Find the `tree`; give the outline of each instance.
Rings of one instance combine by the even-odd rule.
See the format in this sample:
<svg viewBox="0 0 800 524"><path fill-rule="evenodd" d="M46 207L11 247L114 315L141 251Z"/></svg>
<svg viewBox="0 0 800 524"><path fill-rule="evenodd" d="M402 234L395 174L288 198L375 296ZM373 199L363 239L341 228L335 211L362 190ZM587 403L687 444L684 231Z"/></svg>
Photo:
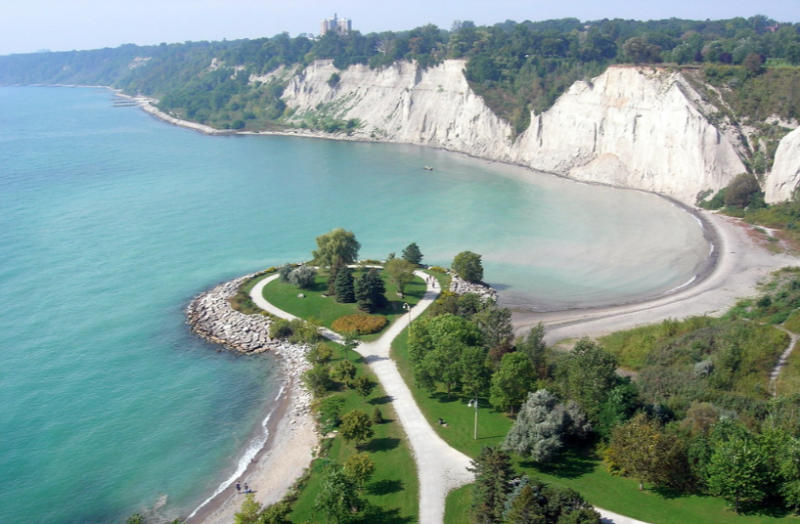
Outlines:
<svg viewBox="0 0 800 524"><path fill-rule="evenodd" d="M507 308L501 308L492 302L490 305L473 315L471 320L475 323L482 333L484 345L488 348L492 348L507 344L512 340L514 335L511 320L511 311Z"/></svg>
<svg viewBox="0 0 800 524"><path fill-rule="evenodd" d="M449 314L423 319L416 324L409 338L409 353L414 366L415 379L419 385L430 390L435 390L436 384L441 383L445 385L449 396L452 389L462 378L462 368L458 365L466 348L480 345L481 335L476 326L468 320Z"/></svg>
<svg viewBox="0 0 800 524"><path fill-rule="evenodd" d="M543 389L534 393L530 393L520 409L517 419L507 435L504 444L504 448L537 462L544 463L550 462L563 445L564 436L570 433L584 435L591 429L587 419L578 412L571 415L552 393Z"/></svg>
<svg viewBox="0 0 800 524"><path fill-rule="evenodd" d="M287 278L290 283L302 289L307 289L313 287L316 281L316 270L312 267L303 265L290 272Z"/></svg>
<svg viewBox="0 0 800 524"><path fill-rule="evenodd" d="M532 389L535 379L535 373L527 356L519 353L508 353L502 357L500 368L492 377L490 402L495 408L513 413L514 407L522 404L528 392Z"/></svg>
<svg viewBox="0 0 800 524"><path fill-rule="evenodd" d="M405 287L414 279L414 273L415 266L406 260L401 258L395 258L387 261L384 267L389 276L390 280L398 287L396 288L403 298L404 296Z"/></svg>
<svg viewBox="0 0 800 524"><path fill-rule="evenodd" d="M577 402L589 415L592 419L596 419L602 404L607 398L610 391L616 386L618 379L616 372L618 366L616 358L594 342L585 337L577 342L565 361L557 370L557 382L563 393L563 397L569 398Z"/></svg>
<svg viewBox="0 0 800 524"><path fill-rule="evenodd" d="M375 383L371 381L368 377L362 375L355 378L352 382L352 388L361 396L365 398L369 396L375 387Z"/></svg>
<svg viewBox="0 0 800 524"><path fill-rule="evenodd" d="M763 62L762 57L758 54L754 53L750 53L743 60L742 64L752 75L757 75L763 71Z"/></svg>
<svg viewBox="0 0 800 524"><path fill-rule="evenodd" d="M770 473L767 468L769 458L765 449L754 435L741 425L730 429L730 434L716 441L708 464L705 470L705 481L711 493L733 503L735 511L739 512L740 502L745 501L760 502L766 496L770 478Z"/></svg>
<svg viewBox="0 0 800 524"><path fill-rule="evenodd" d="M639 479L639 491L644 490L644 481L650 481L658 475L659 447L663 445L663 436L662 429L656 421L650 419L643 413L639 413L627 423L617 427L612 430L609 446L609 460L619 467L628 475Z"/></svg>
<svg viewBox="0 0 800 524"><path fill-rule="evenodd" d="M302 380L304 384L315 397L320 397L324 395L326 391L329 391L333 386L330 376L330 372L327 366L323 364L316 364L304 372Z"/></svg>
<svg viewBox="0 0 800 524"><path fill-rule="evenodd" d="M412 243L402 250L402 258L410 263L415 265L419 265L423 259L423 255L420 250L416 243Z"/></svg>
<svg viewBox="0 0 800 524"><path fill-rule="evenodd" d="M344 360L337 363L330 372L330 376L334 379L345 384L350 384L354 378L357 370L354 364L348 360Z"/></svg>
<svg viewBox="0 0 800 524"><path fill-rule="evenodd" d="M341 228L337 228L316 238L318 249L311 252L315 264L323 266L332 266L337 259L346 265L354 263L358 258L358 254L361 246L354 234Z"/></svg>
<svg viewBox="0 0 800 524"><path fill-rule="evenodd" d="M289 504L281 502L281 503L272 504L263 510L258 519L258 524L293 524L289 518L289 514L291 513L291 507Z"/></svg>
<svg viewBox="0 0 800 524"><path fill-rule="evenodd" d="M333 522L337 524L342 524L350 521L361 506L362 502L357 495L357 487L351 478L346 475L340 466L333 464L323 474L319 490L314 501L314 512L323 514L328 522Z"/></svg>
<svg viewBox="0 0 800 524"><path fill-rule="evenodd" d="M363 452L354 454L345 461L344 466L344 472L361 491L365 486L369 481L374 473L375 469L375 464L368 454Z"/></svg>
<svg viewBox="0 0 800 524"><path fill-rule="evenodd" d="M346 267L346 266L341 259L337 258L330 267L329 272L327 296L336 296L336 280L340 271Z"/></svg>
<svg viewBox="0 0 800 524"><path fill-rule="evenodd" d="M358 450L361 442L370 439L375 434L371 427L372 423L367 414L358 409L345 414L342 418L342 422L340 426L340 433L346 442L355 441Z"/></svg>
<svg viewBox="0 0 800 524"><path fill-rule="evenodd" d="M504 515L504 524L546 524L547 522L541 502L541 492L529 483L525 483L518 492L516 490L509 499L508 508Z"/></svg>
<svg viewBox="0 0 800 524"><path fill-rule="evenodd" d="M241 507L240 511L234 514L234 524L254 524L257 522L260 505L255 501L254 494L250 493L247 493Z"/></svg>
<svg viewBox="0 0 800 524"><path fill-rule="evenodd" d="M461 377L460 381L463 393L476 398L479 394L488 392L491 382L491 368L487 366L487 352L483 347L475 346L468 346L462 350L460 359Z"/></svg>
<svg viewBox="0 0 800 524"><path fill-rule="evenodd" d="M744 208L750 205L761 193L761 189L755 176L749 173L743 173L736 176L728 185L725 189L724 198L725 206L730 207Z"/></svg>
<svg viewBox="0 0 800 524"><path fill-rule="evenodd" d="M499 524L502 520L507 498L512 489L510 481L514 476L510 455L498 448L484 447L478 456L471 463L469 470L475 474L475 485L473 491L473 510L477 524Z"/></svg>
<svg viewBox="0 0 800 524"><path fill-rule="evenodd" d="M544 380L547 376L547 368L546 345L544 342L544 327L541 322L532 328L527 337L521 337L517 339L515 343L517 352L527 355L538 378Z"/></svg>
<svg viewBox="0 0 800 524"><path fill-rule="evenodd" d="M362 273L360 277L355 280L355 296L359 309L368 313L372 313L378 308L382 306L385 301L385 295L386 290L385 285L376 268L372 268Z"/></svg>
<svg viewBox="0 0 800 524"><path fill-rule="evenodd" d="M342 303L353 303L356 301L355 296L354 281L351 268L345 267L338 271L335 283L336 301Z"/></svg>
<svg viewBox="0 0 800 524"><path fill-rule="evenodd" d="M451 268L463 279L469 282L481 282L483 278L483 269L481 259L481 255L469 251L465 251L456 255Z"/></svg>

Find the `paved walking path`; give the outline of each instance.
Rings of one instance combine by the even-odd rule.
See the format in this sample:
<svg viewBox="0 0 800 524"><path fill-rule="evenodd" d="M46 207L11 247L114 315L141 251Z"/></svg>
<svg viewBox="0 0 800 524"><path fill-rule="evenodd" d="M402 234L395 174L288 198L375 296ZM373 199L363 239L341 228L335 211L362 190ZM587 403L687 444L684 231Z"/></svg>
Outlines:
<svg viewBox="0 0 800 524"><path fill-rule="evenodd" d="M416 463L420 485L419 508L419 524L443 524L446 496L452 490L474 481L474 475L466 470L472 459L448 445L433 429L420 410L390 355L392 341L437 298L441 291L439 287L434 288L429 283L423 298L409 312L398 318L380 338L372 342L361 343L356 349L364 358L379 379L385 391L392 399L392 404L411 445ZM263 298L263 288L279 276L274 275L259 282L251 291L250 297L257 306L276 316L291 320L296 317L274 306ZM599 508L595 508L601 514L603 522L609 524L647 524L640 521L619 515ZM325 337L338 342L342 342L341 336L326 328L321 328ZM427 282L428 274L418 271L414 273Z"/></svg>

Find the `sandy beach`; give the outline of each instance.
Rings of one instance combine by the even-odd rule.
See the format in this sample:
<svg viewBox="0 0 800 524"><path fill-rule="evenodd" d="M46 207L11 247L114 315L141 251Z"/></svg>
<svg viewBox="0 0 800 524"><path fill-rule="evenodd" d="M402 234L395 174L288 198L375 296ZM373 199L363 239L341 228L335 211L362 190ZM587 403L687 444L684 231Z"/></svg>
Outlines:
<svg viewBox="0 0 800 524"><path fill-rule="evenodd" d="M691 285L670 294L637 303L591 309L579 309L556 312L542 313L527 311L514 311L513 320L517 333L521 334L540 321L546 326L546 341L551 344L566 339L572 339L584 336L598 337L620 330L662 321L669 318L680 319L695 315L721 315L739 299L757 294L759 284L765 281L771 272L783 267L800 265L800 257L786 252L774 253L769 250L762 234L756 232L754 227L739 220L705 210L696 209L695 213L703 219L704 227L709 228L714 248L715 263L706 274L699 274Z"/></svg>
<svg viewBox="0 0 800 524"><path fill-rule="evenodd" d="M279 502L309 465L313 457L313 453L320 441L310 409L311 396L300 384L300 376L307 367L303 351L298 351L296 346L274 350L281 357L286 378L285 393L272 413L267 426L269 437L265 446L253 458L242 475L230 481L230 485L209 499L186 520L186 524L229 524L233 522L235 513L239 510L246 495L237 493L235 483L247 484L254 493L255 500L264 507Z"/></svg>

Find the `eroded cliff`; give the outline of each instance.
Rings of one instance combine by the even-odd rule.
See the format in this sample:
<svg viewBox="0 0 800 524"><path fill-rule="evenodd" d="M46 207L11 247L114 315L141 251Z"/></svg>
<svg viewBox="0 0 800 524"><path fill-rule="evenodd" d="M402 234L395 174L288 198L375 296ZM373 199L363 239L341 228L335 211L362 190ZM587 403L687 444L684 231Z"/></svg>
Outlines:
<svg viewBox="0 0 800 524"><path fill-rule="evenodd" d="M612 67L591 82L577 82L545 114L533 115L530 128L514 141L510 125L496 116L470 88L463 74L464 61L450 60L424 71L410 63L398 63L381 70L371 70L366 66L354 66L339 72L330 61L316 61L292 79L282 96L289 107L295 108L297 121L313 116L345 120L358 119L361 125L354 133L357 138L420 144L466 153L477 157L513 163L586 181L659 192L693 204L699 191L722 189L735 175L746 170L732 141L707 120L699 96L680 73L646 67Z"/></svg>
<svg viewBox="0 0 800 524"><path fill-rule="evenodd" d="M765 183L765 200L769 203L780 202L791 198L800 181L800 128L797 128L782 139L776 152L772 171Z"/></svg>

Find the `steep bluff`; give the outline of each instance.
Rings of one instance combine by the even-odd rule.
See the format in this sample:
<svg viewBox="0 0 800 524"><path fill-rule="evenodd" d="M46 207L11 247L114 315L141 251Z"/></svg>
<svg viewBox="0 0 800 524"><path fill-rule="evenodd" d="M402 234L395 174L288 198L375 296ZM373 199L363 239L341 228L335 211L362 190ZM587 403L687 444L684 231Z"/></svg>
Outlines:
<svg viewBox="0 0 800 524"><path fill-rule="evenodd" d="M800 181L800 128L797 128L782 139L776 152L772 171L766 181L765 194L765 200L769 203L780 202L791 198Z"/></svg>
<svg viewBox="0 0 800 524"><path fill-rule="evenodd" d="M424 71L411 63L400 62L381 70L371 70L366 66L353 66L341 72L328 61L316 61L291 80L282 97L288 106L296 109L295 118L299 120L314 115L338 119L359 119L362 125L355 133L356 138L426 145L464 153L483 158L513 163L586 181L659 192L693 204L699 191L721 189L737 174L746 170L732 142L706 119L700 96L679 73L648 67L612 67L591 82L577 82L545 114L533 115L530 128L514 141L510 125L496 116L470 88L463 74L464 60L450 60Z"/></svg>

